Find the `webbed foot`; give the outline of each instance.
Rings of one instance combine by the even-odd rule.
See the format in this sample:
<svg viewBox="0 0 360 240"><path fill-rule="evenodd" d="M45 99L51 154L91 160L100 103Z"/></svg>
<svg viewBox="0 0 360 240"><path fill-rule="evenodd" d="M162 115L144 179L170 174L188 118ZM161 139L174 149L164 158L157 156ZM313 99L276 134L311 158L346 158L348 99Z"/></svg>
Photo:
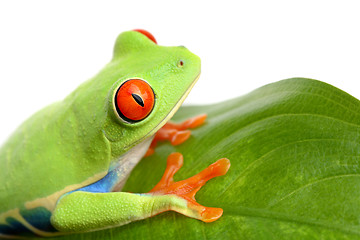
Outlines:
<svg viewBox="0 0 360 240"><path fill-rule="evenodd" d="M205 222L211 222L216 220L221 217L223 210L220 208L205 207L196 202L195 195L200 188L209 180L215 177L225 175L230 166L230 160L223 158L215 162L199 173L185 180L174 182L173 179L174 174L183 166L183 156L179 153L171 153L168 158L166 169L162 178L159 182L149 193L156 195L175 195L185 200L186 200L187 206L183 208L177 206L171 209L187 216L201 220Z"/></svg>

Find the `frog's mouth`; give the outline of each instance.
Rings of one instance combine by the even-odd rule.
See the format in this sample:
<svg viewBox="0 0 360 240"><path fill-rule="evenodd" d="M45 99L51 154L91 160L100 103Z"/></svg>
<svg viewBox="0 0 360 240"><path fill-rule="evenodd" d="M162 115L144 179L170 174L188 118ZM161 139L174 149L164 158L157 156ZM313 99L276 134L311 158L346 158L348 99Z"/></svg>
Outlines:
<svg viewBox="0 0 360 240"><path fill-rule="evenodd" d="M149 137L150 137L153 135L163 126L170 120L180 107L200 77L200 72L197 77L194 80L189 87L184 93L179 100L175 105L164 119L155 127L148 133L140 139L138 140L134 143L131 145L136 145Z"/></svg>

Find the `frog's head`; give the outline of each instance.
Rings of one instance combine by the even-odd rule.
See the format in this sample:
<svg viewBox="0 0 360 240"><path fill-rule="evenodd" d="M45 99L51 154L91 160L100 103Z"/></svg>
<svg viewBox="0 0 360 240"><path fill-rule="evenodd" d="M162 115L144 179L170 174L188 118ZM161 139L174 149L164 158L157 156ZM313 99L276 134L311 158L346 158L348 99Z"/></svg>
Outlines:
<svg viewBox="0 0 360 240"><path fill-rule="evenodd" d="M142 30L124 32L118 36L115 46L113 59L99 75L102 79L101 88L108 87L107 112L107 117L103 129L104 135L116 148L118 153L124 152L143 140L151 136L165 124L175 113L191 90L200 75L200 58L192 53L183 46L173 47L166 47L157 45L155 38L147 32Z"/></svg>

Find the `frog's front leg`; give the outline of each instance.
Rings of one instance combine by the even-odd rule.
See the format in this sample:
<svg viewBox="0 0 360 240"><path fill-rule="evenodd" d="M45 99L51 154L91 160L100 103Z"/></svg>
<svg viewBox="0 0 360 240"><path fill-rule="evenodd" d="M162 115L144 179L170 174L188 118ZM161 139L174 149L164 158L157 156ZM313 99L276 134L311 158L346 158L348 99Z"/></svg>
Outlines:
<svg viewBox="0 0 360 240"><path fill-rule="evenodd" d="M193 218L201 220L205 222L212 222L219 218L223 212L221 208L215 208L205 207L196 202L194 197L197 191L209 180L214 177L224 175L230 167L230 162L226 159L221 159L211 165L198 174L185 180L177 182L173 182L173 176L182 165L182 155L179 153L173 153L168 158L167 166L164 175L160 181L149 193L143 194L137 194L122 192L98 193L94 193L79 191L71 193L63 197L58 203L51 218L52 225L58 230L62 232L79 232L90 231L123 225L133 221L139 220L150 217L163 212L172 210Z"/></svg>
<svg viewBox="0 0 360 240"><path fill-rule="evenodd" d="M190 137L191 133L189 129L198 127L204 123L208 115L204 114L200 114L200 115L190 118L180 123L175 123L171 121L167 122L162 128L157 131L145 156L149 156L153 154L158 141L165 141L167 140L170 141L173 146L178 145L184 142Z"/></svg>

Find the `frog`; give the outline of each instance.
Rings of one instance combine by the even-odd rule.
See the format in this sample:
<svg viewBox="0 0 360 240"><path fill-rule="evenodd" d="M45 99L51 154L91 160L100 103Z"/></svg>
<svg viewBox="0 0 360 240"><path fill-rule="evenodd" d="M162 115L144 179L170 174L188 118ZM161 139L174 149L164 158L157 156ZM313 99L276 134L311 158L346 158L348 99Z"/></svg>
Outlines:
<svg viewBox="0 0 360 240"><path fill-rule="evenodd" d="M178 124L170 121L199 78L201 66L200 58L183 46L159 46L153 34L141 28L121 33L116 40L111 61L98 73L92 78L84 82L62 100L49 105L34 114L17 128L0 149L0 238L29 237L35 236L50 237L67 234L88 232L117 227L136 221L151 217L167 211L173 211L204 222L212 222L220 218L223 213L221 208L201 206L195 199L195 194L207 181L215 177L225 175L230 166L230 161L225 158L220 159L199 173L187 179L175 182L173 177L183 164L183 155L177 151L168 156L165 172L158 184L147 193L130 193L121 191L132 170L144 156L154 153L156 142L168 139L175 145L180 144L189 138L189 129L203 124L206 116L195 117Z"/></svg>

